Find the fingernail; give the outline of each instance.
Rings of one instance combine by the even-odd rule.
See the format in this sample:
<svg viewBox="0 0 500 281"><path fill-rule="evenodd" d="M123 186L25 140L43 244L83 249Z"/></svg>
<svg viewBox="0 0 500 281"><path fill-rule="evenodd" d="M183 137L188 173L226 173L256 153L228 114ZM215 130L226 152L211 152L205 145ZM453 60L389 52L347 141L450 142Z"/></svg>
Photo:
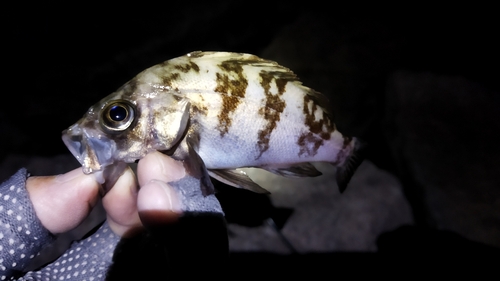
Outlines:
<svg viewBox="0 0 500 281"><path fill-rule="evenodd" d="M162 154L156 152L155 156L157 159L161 166L161 172L165 178L166 179L170 182L176 181L184 177L185 175L185 171L184 167L182 163Z"/></svg>
<svg viewBox="0 0 500 281"><path fill-rule="evenodd" d="M153 180L139 189L137 201L137 207L140 219L144 225L149 228L160 227L170 224L178 220L182 213L181 203L175 191L167 184L161 181Z"/></svg>
<svg viewBox="0 0 500 281"><path fill-rule="evenodd" d="M73 170L64 174L57 175L55 178L55 181L59 183L62 183L67 182L79 177L80 176L84 175L82 171L82 168L77 168Z"/></svg>
<svg viewBox="0 0 500 281"><path fill-rule="evenodd" d="M175 191L167 184L161 181L156 180L152 180L147 184L141 187L138 197L137 206L139 211L155 210L156 211L166 211L181 212L182 210L180 201Z"/></svg>

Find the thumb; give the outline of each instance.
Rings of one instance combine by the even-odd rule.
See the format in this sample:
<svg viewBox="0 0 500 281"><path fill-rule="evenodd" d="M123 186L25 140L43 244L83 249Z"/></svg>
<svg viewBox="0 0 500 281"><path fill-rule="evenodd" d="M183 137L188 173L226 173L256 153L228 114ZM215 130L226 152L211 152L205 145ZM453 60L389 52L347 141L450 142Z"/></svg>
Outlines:
<svg viewBox="0 0 500 281"><path fill-rule="evenodd" d="M99 189L99 185L95 180L93 176L83 174L82 169L78 168L65 174L54 176L29 177L26 182L26 186L28 193L36 214L43 226L53 234L63 233L72 229L79 225L88 215L97 202Z"/></svg>

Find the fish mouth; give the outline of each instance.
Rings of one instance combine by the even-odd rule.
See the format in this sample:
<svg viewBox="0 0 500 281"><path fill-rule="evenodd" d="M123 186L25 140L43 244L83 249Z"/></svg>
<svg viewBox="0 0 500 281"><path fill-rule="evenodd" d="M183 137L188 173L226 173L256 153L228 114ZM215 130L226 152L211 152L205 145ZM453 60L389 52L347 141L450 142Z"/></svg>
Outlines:
<svg viewBox="0 0 500 281"><path fill-rule="evenodd" d="M77 124L76 124L63 131L62 136L63 141L69 150L79 162L82 166L84 174L91 174L104 171L104 168L114 163L114 156L116 149L116 144L102 133L94 129L83 129Z"/></svg>

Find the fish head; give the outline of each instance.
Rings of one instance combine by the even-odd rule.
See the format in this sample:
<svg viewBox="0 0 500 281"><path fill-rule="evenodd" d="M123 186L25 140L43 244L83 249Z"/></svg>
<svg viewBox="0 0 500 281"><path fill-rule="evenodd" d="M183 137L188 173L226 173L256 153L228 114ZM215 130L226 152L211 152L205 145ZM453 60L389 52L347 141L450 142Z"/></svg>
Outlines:
<svg viewBox="0 0 500 281"><path fill-rule="evenodd" d="M107 168L118 162L132 163L142 158L148 153L156 150L161 151L170 151L180 141L187 129L189 121L189 102L185 99L176 97L167 89L159 89L145 82L143 86L137 81L131 81L123 86L116 92L103 99L90 108L80 120L62 132L62 140L81 165L85 174L93 174L102 175ZM107 179L100 179L101 184Z"/></svg>
<svg viewBox="0 0 500 281"><path fill-rule="evenodd" d="M132 102L124 100L116 100L110 99L110 101L94 105L87 112L79 121L63 131L63 141L70 151L81 164L85 174L90 174L99 171L117 161L129 162L130 159L118 152L123 149L127 147L126 139L130 137L131 129L137 124L136 109Z"/></svg>

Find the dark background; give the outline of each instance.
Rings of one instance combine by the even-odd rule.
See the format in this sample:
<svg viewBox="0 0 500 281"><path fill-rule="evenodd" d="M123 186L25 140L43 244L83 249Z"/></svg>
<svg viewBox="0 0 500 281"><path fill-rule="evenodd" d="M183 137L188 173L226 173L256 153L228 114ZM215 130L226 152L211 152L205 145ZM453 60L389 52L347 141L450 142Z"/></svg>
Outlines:
<svg viewBox="0 0 500 281"><path fill-rule="evenodd" d="M269 1L262 3L227 1L178 1L162 5L137 3L133 6L122 5L113 9L97 6L66 7L34 6L3 9L2 26L2 107L0 111L0 162L14 155L31 156L52 156L69 153L60 138L61 131L78 120L89 107L149 66L196 50L244 52L264 56L290 68L309 86L327 95L332 102L337 125L342 132L360 137L369 143L368 160L398 177L412 208L415 225L404 229L379 246L379 252L450 251L496 251L500 245L500 205L498 149L498 139L500 101L498 77L499 69L498 19L492 7L419 5L356 7L325 6L308 1L295 4L284 1ZM335 256L322 256L318 259L343 259Z"/></svg>
<svg viewBox="0 0 500 281"><path fill-rule="evenodd" d="M239 4L233 1L215 1L211 3L192 1L184 4L180 2L151 6L117 7L116 11L101 7L21 7L10 10L5 8L2 27L4 104L1 111L2 132L8 132L0 156L4 157L8 153L18 153L52 155L67 151L59 140L59 133L83 115L88 107L149 66L194 50L205 50L247 52L260 55L276 37L303 15L308 15L308 21L301 22L302 28L296 38L298 46L283 46L284 50L294 49L301 64L304 57L327 55L341 47L354 49L347 50L344 58L352 67L339 74L345 76L350 72L359 77L361 72L367 78L352 82L365 84L367 95L374 100L373 108L363 116L361 111L357 119L362 120L375 111L381 111L388 74L396 70L426 71L442 74L458 75L479 83L490 90L498 90L498 43L495 36L497 20L488 7L438 7L434 6L345 8L324 6L310 3L293 4L285 1L269 1L264 5ZM310 47L317 53L306 53L307 45L299 35L315 36L316 41L310 43L322 45ZM346 124L347 129L359 134L355 124ZM309 73L298 74L307 80ZM380 128L374 127L372 134Z"/></svg>

